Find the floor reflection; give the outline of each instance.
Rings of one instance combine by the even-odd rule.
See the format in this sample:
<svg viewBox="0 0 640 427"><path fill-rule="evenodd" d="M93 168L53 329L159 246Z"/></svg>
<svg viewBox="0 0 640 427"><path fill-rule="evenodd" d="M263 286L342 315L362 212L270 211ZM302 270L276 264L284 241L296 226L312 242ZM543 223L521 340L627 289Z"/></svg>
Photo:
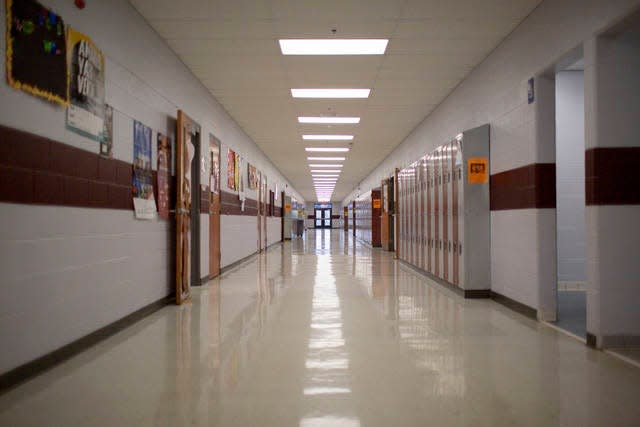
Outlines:
<svg viewBox="0 0 640 427"><path fill-rule="evenodd" d="M104 426L124 425L293 426L414 426L418 425L495 426L529 425L552 426L637 426L639 418L640 371L602 352L595 351L551 329L487 300L464 300L394 260L390 253L363 246L342 230L307 230L305 237L276 246L194 291L191 305L167 307L64 364L0 396L0 425L81 425Z"/></svg>

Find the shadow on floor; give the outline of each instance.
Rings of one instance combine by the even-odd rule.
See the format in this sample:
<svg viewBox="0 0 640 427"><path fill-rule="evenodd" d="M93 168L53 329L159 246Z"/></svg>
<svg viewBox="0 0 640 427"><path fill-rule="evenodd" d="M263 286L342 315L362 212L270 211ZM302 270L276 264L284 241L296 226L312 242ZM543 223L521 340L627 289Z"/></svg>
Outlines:
<svg viewBox="0 0 640 427"><path fill-rule="evenodd" d="M586 339L586 291L573 291L558 291L558 320L555 324L559 327L573 334Z"/></svg>

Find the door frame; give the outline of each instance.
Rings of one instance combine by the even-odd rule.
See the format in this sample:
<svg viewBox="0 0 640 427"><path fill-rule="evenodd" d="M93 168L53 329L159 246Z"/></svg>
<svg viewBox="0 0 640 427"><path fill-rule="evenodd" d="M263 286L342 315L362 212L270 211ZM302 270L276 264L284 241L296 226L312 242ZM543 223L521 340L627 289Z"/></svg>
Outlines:
<svg viewBox="0 0 640 427"><path fill-rule="evenodd" d="M176 210L176 278L175 286L176 292L176 303L181 304L191 299L191 288L194 284L192 278L197 276L197 284L200 280L199 249L200 240L199 231L199 218L200 214L199 205L200 192L199 185L200 164L199 157L197 157L200 137L200 126L182 111L178 109L177 118L176 141L176 173L177 187ZM189 189L185 187L184 163L186 142L185 138L187 134L194 134L194 159L192 159ZM198 178L195 183L193 179L195 172L192 166L195 159ZM189 197L187 201L183 196L185 190L189 190ZM195 246L198 250L196 254L192 253ZM195 207L193 200L197 200ZM193 230L195 223L197 230Z"/></svg>
<svg viewBox="0 0 640 427"><path fill-rule="evenodd" d="M210 199L209 222L209 277L212 278L220 275L221 263L221 250L220 246L221 236L221 196L220 191L221 187L220 183L221 163L221 141L212 134L209 134L210 177L214 177L213 186L210 185ZM218 167L216 171L214 168L214 148L217 148L217 161Z"/></svg>

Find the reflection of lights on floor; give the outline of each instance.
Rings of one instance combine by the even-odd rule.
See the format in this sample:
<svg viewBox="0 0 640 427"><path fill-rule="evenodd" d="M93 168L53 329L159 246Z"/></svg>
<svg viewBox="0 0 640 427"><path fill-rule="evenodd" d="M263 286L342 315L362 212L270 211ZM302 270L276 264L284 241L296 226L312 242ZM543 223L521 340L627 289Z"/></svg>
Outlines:
<svg viewBox="0 0 640 427"><path fill-rule="evenodd" d="M360 422L358 418L350 417L324 416L326 417L309 417L303 418L300 422L300 427L334 427L338 426L343 427L360 427Z"/></svg>
<svg viewBox="0 0 640 427"><path fill-rule="evenodd" d="M325 255L320 252L317 256L317 269L314 281L311 317L311 325L307 357L305 364L307 371L303 392L304 396L347 396L351 395L349 372L349 359L343 335L343 320L330 255ZM322 416L315 412L301 418L299 426L304 427L345 426L350 427L360 427L359 419L350 415L338 415L334 414ZM330 233L316 233L316 250L321 246L324 250L326 240L330 249Z"/></svg>
<svg viewBox="0 0 640 427"><path fill-rule="evenodd" d="M340 394L351 393L351 390L349 388L335 387L309 387L304 389L304 395L310 395L333 394Z"/></svg>

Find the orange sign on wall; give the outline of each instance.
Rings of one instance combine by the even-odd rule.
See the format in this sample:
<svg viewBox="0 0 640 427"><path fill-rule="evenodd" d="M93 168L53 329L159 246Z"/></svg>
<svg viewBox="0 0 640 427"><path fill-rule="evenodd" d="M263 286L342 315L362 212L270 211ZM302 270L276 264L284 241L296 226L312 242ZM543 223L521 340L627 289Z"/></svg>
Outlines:
<svg viewBox="0 0 640 427"><path fill-rule="evenodd" d="M285 212L287 213L291 212L291 204L285 204Z"/></svg>
<svg viewBox="0 0 640 427"><path fill-rule="evenodd" d="M478 157L474 158L468 158L468 183L473 184L483 184L488 182L488 158L484 157Z"/></svg>
<svg viewBox="0 0 640 427"><path fill-rule="evenodd" d="M379 199L373 199L373 208L377 209L381 208L381 200Z"/></svg>

